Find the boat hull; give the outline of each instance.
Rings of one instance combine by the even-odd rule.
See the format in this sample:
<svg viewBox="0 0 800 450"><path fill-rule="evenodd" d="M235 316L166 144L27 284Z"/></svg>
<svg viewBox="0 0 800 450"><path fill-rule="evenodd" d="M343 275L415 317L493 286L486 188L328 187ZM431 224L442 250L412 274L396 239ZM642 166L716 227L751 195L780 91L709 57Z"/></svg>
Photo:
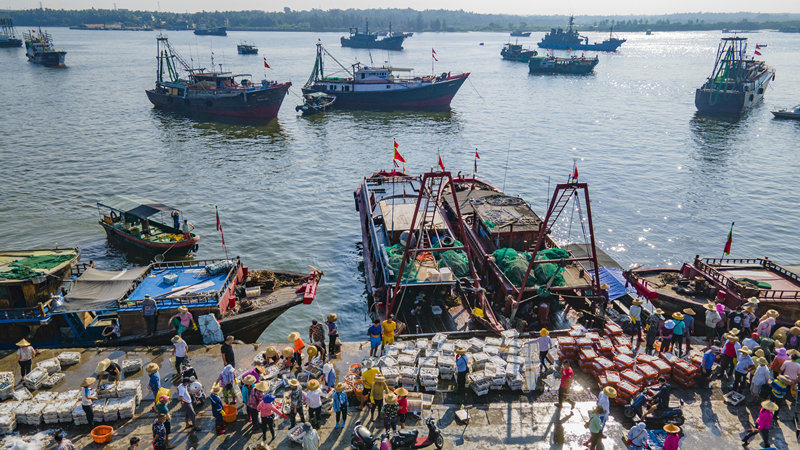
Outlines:
<svg viewBox="0 0 800 450"><path fill-rule="evenodd" d="M165 242L151 242L123 232L101 221L100 223L103 227L109 239L120 245L129 249L141 251L154 254L163 254L166 256L184 256L191 252L196 250L200 237L196 236L191 239L171 243Z"/></svg>
<svg viewBox="0 0 800 450"><path fill-rule="evenodd" d="M195 30L194 33L195 35L206 36L227 36L226 27L220 27L212 29L207 29Z"/></svg>
<svg viewBox="0 0 800 450"><path fill-rule="evenodd" d="M556 74L579 75L586 75L592 72L594 68L598 63L598 59L571 59L570 61L561 63L553 63L545 58L538 58L534 57L529 60L529 73L534 74Z"/></svg>
<svg viewBox="0 0 800 450"><path fill-rule="evenodd" d="M28 60L33 63L42 65L48 67L61 67L65 66L66 51L53 51L55 52L36 53L38 54L28 55Z"/></svg>
<svg viewBox="0 0 800 450"><path fill-rule="evenodd" d="M22 47L23 42L19 39L13 38L0 38L0 48L9 48Z"/></svg>
<svg viewBox="0 0 800 450"><path fill-rule="evenodd" d="M746 91L728 91L718 90L713 88L703 87L696 89L695 98L695 105L699 114L712 116L716 115L721 116L736 116L759 104L763 101L764 95L770 82L774 78L774 73L770 72L763 74L757 89Z"/></svg>
<svg viewBox="0 0 800 450"><path fill-rule="evenodd" d="M331 91L322 88L326 84L305 87L301 90L306 94L317 92L323 92L336 96L335 107L355 109L401 110L444 110L448 109L453 98L469 75L468 73L451 77L445 80L419 87L402 90L398 89L392 89L384 91L351 92Z"/></svg>
<svg viewBox="0 0 800 450"><path fill-rule="evenodd" d="M796 113L787 111L771 111L771 112L775 117L776 118L785 119L800 120L800 113Z"/></svg>
<svg viewBox="0 0 800 450"><path fill-rule="evenodd" d="M340 40L342 47L375 49L394 50L403 50L402 46L405 38L405 36L392 36L390 37L385 37L379 40L377 39L363 38L365 39L357 38L353 38L341 37Z"/></svg>
<svg viewBox="0 0 800 450"><path fill-rule="evenodd" d="M267 89L239 93L235 95L217 96L213 95L184 97L177 95L170 95L164 90L154 89L146 91L149 101L157 108L184 114L193 114L234 118L261 120L270 120L276 118L281 105L292 83L287 82Z"/></svg>

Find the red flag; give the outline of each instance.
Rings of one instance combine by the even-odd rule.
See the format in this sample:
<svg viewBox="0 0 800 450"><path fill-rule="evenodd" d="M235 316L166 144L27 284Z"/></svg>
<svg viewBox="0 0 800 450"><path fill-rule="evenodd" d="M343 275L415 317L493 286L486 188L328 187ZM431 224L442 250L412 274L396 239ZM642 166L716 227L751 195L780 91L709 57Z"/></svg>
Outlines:
<svg viewBox="0 0 800 450"><path fill-rule="evenodd" d="M266 57L263 58L264 62L264 67L266 68L270 68L269 64L267 62Z"/></svg>
<svg viewBox="0 0 800 450"><path fill-rule="evenodd" d="M761 56L762 54L757 50L754 51L755 55Z"/></svg>
<svg viewBox="0 0 800 450"><path fill-rule="evenodd" d="M477 172L477 160L481 158L480 157L478 153L477 148L475 152L474 167L474 172Z"/></svg>
<svg viewBox="0 0 800 450"><path fill-rule="evenodd" d="M397 149L396 147L394 150L394 156L393 160L397 162L406 163L406 161L402 156Z"/></svg>
<svg viewBox="0 0 800 450"><path fill-rule="evenodd" d="M395 139L393 142L393 144L395 149L396 149L400 146L399 145L396 141Z"/></svg>
<svg viewBox="0 0 800 450"><path fill-rule="evenodd" d="M577 180L578 178L578 170L576 164L574 167L573 178L573 180Z"/></svg>
<svg viewBox="0 0 800 450"><path fill-rule="evenodd" d="M440 155L439 154L438 160L438 164L442 171L446 170L442 160Z"/></svg>
<svg viewBox="0 0 800 450"><path fill-rule="evenodd" d="M221 225L218 211L218 207L214 207L216 208L216 231L221 231Z"/></svg>
<svg viewBox="0 0 800 450"><path fill-rule="evenodd" d="M436 53L434 49L432 47L432 58L433 58L435 62L436 60L438 63L438 58L436 57Z"/></svg>
<svg viewBox="0 0 800 450"><path fill-rule="evenodd" d="M728 237L724 248L724 254L726 255L730 255L732 243L732 232L734 224L733 222L732 222Z"/></svg>

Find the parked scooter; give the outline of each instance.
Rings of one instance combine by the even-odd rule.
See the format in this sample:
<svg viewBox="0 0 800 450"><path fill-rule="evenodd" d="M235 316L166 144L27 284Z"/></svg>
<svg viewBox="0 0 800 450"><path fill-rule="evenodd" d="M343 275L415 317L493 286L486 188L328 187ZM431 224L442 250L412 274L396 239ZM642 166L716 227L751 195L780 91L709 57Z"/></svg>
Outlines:
<svg viewBox="0 0 800 450"><path fill-rule="evenodd" d="M353 435L351 439L351 447L357 450L373 450L374 446L374 443L381 439L377 437L373 437L370 431L362 425L360 420L355 423L353 431Z"/></svg>
<svg viewBox="0 0 800 450"><path fill-rule="evenodd" d="M195 369L191 365L191 363L187 357L181 364L181 372L180 379L188 378L191 380L188 389L194 407L197 408L201 407L204 403L207 397L202 384L198 379Z"/></svg>
<svg viewBox="0 0 800 450"><path fill-rule="evenodd" d="M429 417L424 422L428 428L428 433L427 437L418 437L418 430L412 430L408 432L401 431L390 439L391 447L392 450L407 450L423 448L433 445L438 450L442 448L444 444L444 439L434 420Z"/></svg>
<svg viewBox="0 0 800 450"><path fill-rule="evenodd" d="M632 399L629 404L624 407L624 416L629 419L636 419L637 417L644 421L649 429L660 428L669 423L674 424L678 426L682 426L685 420L681 408L674 408L670 407L656 410L653 414L643 417L643 410L647 402L646 390ZM680 400L681 407L684 403L682 400Z"/></svg>

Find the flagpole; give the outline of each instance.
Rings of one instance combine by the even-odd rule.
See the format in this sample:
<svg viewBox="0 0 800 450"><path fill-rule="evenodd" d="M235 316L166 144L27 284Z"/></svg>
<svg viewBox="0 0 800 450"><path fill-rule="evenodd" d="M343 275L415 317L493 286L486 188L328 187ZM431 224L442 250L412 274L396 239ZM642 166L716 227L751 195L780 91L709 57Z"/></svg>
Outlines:
<svg viewBox="0 0 800 450"><path fill-rule="evenodd" d="M722 255L720 259L720 266L726 254L726 249L727 250L729 250L728 243L731 242L732 244L732 230L735 223L736 222L732 222L729 233L728 238L726 241L725 247L724 247ZM729 256L730 254L731 253L727 253Z"/></svg>

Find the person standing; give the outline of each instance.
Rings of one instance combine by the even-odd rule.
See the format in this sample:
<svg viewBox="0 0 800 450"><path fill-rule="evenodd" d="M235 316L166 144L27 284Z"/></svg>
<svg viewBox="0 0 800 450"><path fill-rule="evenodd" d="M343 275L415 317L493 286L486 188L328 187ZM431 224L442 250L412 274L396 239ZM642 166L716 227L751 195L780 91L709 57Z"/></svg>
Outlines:
<svg viewBox="0 0 800 450"><path fill-rule="evenodd" d="M672 316L673 321L675 325L672 330L671 349L680 357L682 357L683 344L685 329L686 325L684 321L684 315L679 312L675 312Z"/></svg>
<svg viewBox="0 0 800 450"><path fill-rule="evenodd" d="M553 346L551 338L549 336L549 331L545 328L540 329L540 336L537 340L539 351L540 364L543 370L547 370L547 355L549 351Z"/></svg>
<svg viewBox="0 0 800 450"><path fill-rule="evenodd" d="M664 312L661 308L656 308L648 319L646 327L646 352L648 355L653 353L655 342L658 336L664 320L663 316Z"/></svg>
<svg viewBox="0 0 800 450"><path fill-rule="evenodd" d="M302 352L305 347L305 344L302 339L299 332L295 331L289 334L287 338L289 342L293 344L293 361L296 366L296 371L299 373L302 369Z"/></svg>
<svg viewBox="0 0 800 450"><path fill-rule="evenodd" d="M781 367L781 372L789 381L789 392L790 396L793 396L792 401L796 403L797 397L797 392L798 380L800 380L800 351L793 349L788 352L788 353L792 359L785 361ZM791 394L792 389L795 389L795 394Z"/></svg>
<svg viewBox="0 0 800 450"><path fill-rule="evenodd" d="M767 400L761 403L761 408L756 423L756 427L748 430L742 439L742 443L744 447L748 446L750 439L760 432L762 439L762 447L770 447L770 431L774 413L778 410L778 405L771 401Z"/></svg>
<svg viewBox="0 0 800 450"><path fill-rule="evenodd" d="M704 305L705 310L706 308L705 317L705 321L707 338L710 343L714 341L717 336L716 332L718 324L723 320L716 308L715 303L709 302Z"/></svg>
<svg viewBox="0 0 800 450"><path fill-rule="evenodd" d="M659 337L660 343L659 348L657 351L659 354L663 352L670 352L672 342L673 334L673 330L675 326L675 320L669 319L662 323L661 329L659 331Z"/></svg>
<svg viewBox="0 0 800 450"><path fill-rule="evenodd" d="M222 400L219 395L222 391L221 387L217 385L212 388L209 395L210 407L213 416L215 420L215 429L216 435L226 434L224 418L224 406Z"/></svg>
<svg viewBox="0 0 800 450"><path fill-rule="evenodd" d="M148 375L148 388L152 393L156 404L158 401L158 392L161 387L161 382L159 370L159 366L155 363L150 362L145 368L145 370Z"/></svg>
<svg viewBox="0 0 800 450"><path fill-rule="evenodd" d="M338 335L338 329L336 323L339 317L334 313L330 313L327 317L326 325L328 328L328 336L329 340L328 347L328 354L331 359L338 353L338 347L337 343Z"/></svg>
<svg viewBox="0 0 800 450"><path fill-rule="evenodd" d="M32 361L37 352L26 339L21 339L16 345L19 347L16 352L17 361L20 367L21 377L20 383L21 381L31 371Z"/></svg>
<svg viewBox="0 0 800 450"><path fill-rule="evenodd" d="M262 399L269 389L269 384L265 381L259 381L252 386L248 393L248 398L245 404L248 412L252 411L256 411L252 420L253 421L252 430L255 431L259 420L257 411Z"/></svg>
<svg viewBox="0 0 800 450"><path fill-rule="evenodd" d="M720 353L721 349L717 346L712 346L704 352L702 363L701 372L701 376L703 380L703 384L707 384L708 388L711 389L712 387L713 375L713 370L714 364L716 360L716 356Z"/></svg>
<svg viewBox="0 0 800 450"><path fill-rule="evenodd" d="M740 306L734 310L729 313L726 318L727 322L727 328L729 333L735 329L741 331L743 324L743 318L742 307Z"/></svg>
<svg viewBox="0 0 800 450"><path fill-rule="evenodd" d="M781 373L782 366L786 361L790 360L790 355L789 357L787 350L783 347L779 347L770 365L770 369L771 369L773 373L773 377L777 377L777 375Z"/></svg>
<svg viewBox="0 0 800 450"><path fill-rule="evenodd" d="M603 426L604 427L608 418L610 414L610 399L613 399L617 397L617 393L616 389L610 386L607 386L599 393L597 401L597 406L601 409L600 416Z"/></svg>
<svg viewBox="0 0 800 450"><path fill-rule="evenodd" d="M176 377L179 377L181 373L181 366L186 357L188 346L186 342L178 335L172 337L171 341L173 345L172 353L175 358L175 362L174 364L176 372Z"/></svg>
<svg viewBox="0 0 800 450"><path fill-rule="evenodd" d="M747 376L750 370L754 368L754 363L751 356L752 352L746 347L742 347L739 351L737 356L737 360L734 372L734 377L733 390L737 392L742 393L744 387L746 387L747 381Z"/></svg>
<svg viewBox="0 0 800 450"><path fill-rule="evenodd" d="M323 364L323 381L326 387L328 393L336 384L336 374L333 365L329 363Z"/></svg>
<svg viewBox="0 0 800 450"><path fill-rule="evenodd" d="M393 393L386 394L385 403L383 407L384 428L388 433L390 429L394 432L397 432L397 427L399 406L397 400L397 396Z"/></svg>
<svg viewBox="0 0 800 450"><path fill-rule="evenodd" d="M216 381L221 388L225 403L235 405L236 403L236 394L235 390L236 376L235 370L232 365L228 364L223 369Z"/></svg>
<svg viewBox="0 0 800 450"><path fill-rule="evenodd" d="M167 403L169 399L167 395L162 395L158 400L155 406L155 411L157 414L161 414L165 415L166 419L163 423L166 430L167 440L167 448L173 448L175 447L169 444L169 436L171 432L171 415Z"/></svg>
<svg viewBox="0 0 800 450"><path fill-rule="evenodd" d="M143 318L145 322L147 331L147 336L153 336L156 330L157 312L158 311L157 304L150 296L149 294L146 294L142 303L142 312Z"/></svg>
<svg viewBox="0 0 800 450"><path fill-rule="evenodd" d="M695 311L691 308L686 308L683 310L684 316L684 322L685 326L684 333L684 339L686 344L685 348L686 348L685 354L689 355L691 348L691 339L695 334Z"/></svg>
<svg viewBox="0 0 800 450"><path fill-rule="evenodd" d="M293 378L288 382L291 389L290 394L291 407L290 424L290 428L294 428L296 424L296 414L300 415L301 422L305 423L305 420L303 406L303 392L299 381Z"/></svg>
<svg viewBox="0 0 800 450"><path fill-rule="evenodd" d="M562 365L560 384L558 394L558 401L554 405L559 408L561 407L565 398L571 405L571 409L575 408L575 402L569 398L568 394L574 374L569 361L564 361Z"/></svg>
<svg viewBox="0 0 800 450"><path fill-rule="evenodd" d="M258 412L257 410L250 407L248 403L250 393L254 390L254 385L256 382L256 377L253 375L248 375L243 378L242 383L241 391L242 401L245 404L248 415L248 422L253 423L253 428L255 428L258 420L257 416Z"/></svg>
<svg viewBox="0 0 800 450"><path fill-rule="evenodd" d="M757 327L756 332L763 338L770 338L772 334L772 330L776 323L776 319L779 315L777 311L773 309L769 309L762 317Z"/></svg>
<svg viewBox="0 0 800 450"><path fill-rule="evenodd" d="M333 405L333 411L335 412L336 424L334 428L344 428L347 418L347 411L349 404L347 394L345 391L345 383L339 382L334 386ZM341 419L341 425L340 422L340 417Z"/></svg>
<svg viewBox="0 0 800 450"><path fill-rule="evenodd" d="M402 429L406 428L405 427L405 421L408 410L407 399L408 392L405 388L401 387L395 390L395 395L397 395L399 408L398 413L398 421Z"/></svg>
<svg viewBox="0 0 800 450"><path fill-rule="evenodd" d="M323 325L319 323L316 319L312 319L312 323L309 329L309 337L310 341L318 350L321 354L321 359L325 362L325 334Z"/></svg>
<svg viewBox="0 0 800 450"><path fill-rule="evenodd" d="M721 373L725 375L727 379L730 379L734 368L733 361L736 356L739 349L741 348L738 343L738 337L731 335L725 334L726 341L723 345L720 366Z"/></svg>
<svg viewBox="0 0 800 450"><path fill-rule="evenodd" d="M770 400L778 405L779 410L781 403L783 403L785 397L788 390L789 382L788 378L783 375L778 375L772 382L770 385L771 387Z"/></svg>
<svg viewBox="0 0 800 450"><path fill-rule="evenodd" d="M680 435L679 437L680 428L675 425L670 423L664 426L662 430L667 431L668 435L664 442L663 450L678 450L680 445Z"/></svg>
<svg viewBox="0 0 800 450"><path fill-rule="evenodd" d="M258 405L257 411L260 413L262 441L266 441L266 433L269 429L273 441L275 438L274 415L276 414L285 419L287 416L280 411L274 404L275 397L271 394L265 394L262 398Z"/></svg>
<svg viewBox="0 0 800 450"><path fill-rule="evenodd" d="M319 450L320 441L318 433L309 423L303 423L303 429L305 433L303 437L302 450Z"/></svg>
<svg viewBox="0 0 800 450"><path fill-rule="evenodd" d="M386 344L391 345L395 342L394 341L395 331L397 327L397 323L393 320L393 316L391 313L381 324L382 333L381 352L381 356L384 352Z"/></svg>
<svg viewBox="0 0 800 450"><path fill-rule="evenodd" d="M639 298L632 299L632 304L629 310L629 315L631 323L631 330L632 340L635 336L635 343L633 348L638 350L641 340L642 322L641 318L642 308L643 301Z"/></svg>
<svg viewBox="0 0 800 450"><path fill-rule="evenodd" d="M382 333L379 319L374 319L372 325L368 329L368 334L370 342L370 357L378 357L378 350L381 344L381 335Z"/></svg>
<svg viewBox="0 0 800 450"><path fill-rule="evenodd" d="M178 387L178 399L182 405L182 409L185 417L185 425L187 429L196 429L195 419L196 415L194 409L191 396L189 392L188 387L191 382L190 378L186 377L182 379L182 383Z"/></svg>
<svg viewBox="0 0 800 450"><path fill-rule="evenodd" d="M759 342L760 336L756 333L751 333L747 338L746 336L742 342L742 346L749 348L751 351L755 351L759 346Z"/></svg>
<svg viewBox="0 0 800 450"><path fill-rule="evenodd" d="M304 400L309 410L309 421L316 430L321 426L321 410L322 402L321 397L320 382L316 379L310 379L307 384L307 390L304 394Z"/></svg>
<svg viewBox="0 0 800 450"><path fill-rule="evenodd" d="M176 210L173 210L171 214L173 221L173 228L177 230L181 229L180 228L180 212Z"/></svg>
<svg viewBox="0 0 800 450"><path fill-rule="evenodd" d="M786 339L784 344L787 351L794 350L800 350L800 327L796 326L790 327L789 334L790 334Z"/></svg>
<svg viewBox="0 0 800 450"><path fill-rule="evenodd" d="M360 406L360 410L369 401L370 393L376 376L380 375L379 369L373 366L371 361L368 360L364 362L363 368L364 370L362 374L362 395L363 397Z"/></svg>
<svg viewBox="0 0 800 450"><path fill-rule="evenodd" d="M153 446L154 450L168 450L167 439L167 433L164 424L166 417L164 414L159 414L154 421L152 426L153 440Z"/></svg>
<svg viewBox="0 0 800 450"><path fill-rule="evenodd" d="M234 351L233 346L234 337L230 335L225 338L220 347L223 361L223 366L229 365L235 368L236 367Z"/></svg>
<svg viewBox="0 0 800 450"><path fill-rule="evenodd" d="M769 396L769 385L772 380L766 359L762 357L758 357L755 361L758 365L752 378L750 391L754 398L759 398L763 400L767 399Z"/></svg>
<svg viewBox="0 0 800 450"><path fill-rule="evenodd" d="M373 414L377 409L378 418L381 418L383 404L385 394L389 392L385 377L380 374L375 376L375 380L370 391L370 420L373 420Z"/></svg>
<svg viewBox="0 0 800 450"><path fill-rule="evenodd" d="M457 392L465 396L466 398L466 379L469 372L469 360L466 354L467 350L461 346L455 349L456 355L457 383Z"/></svg>
<svg viewBox="0 0 800 450"><path fill-rule="evenodd" d="M86 415L88 426L93 427L94 414L92 405L94 400L98 400L94 390L91 386L95 383L96 379L93 377L89 377L84 379L81 385L81 405Z"/></svg>
<svg viewBox="0 0 800 450"><path fill-rule="evenodd" d="M601 418L602 408L597 406L591 411L591 415L589 420L586 424L590 432L590 437L584 444L591 450L597 449L602 440L603 422Z"/></svg>
<svg viewBox="0 0 800 450"><path fill-rule="evenodd" d="M750 303L742 308L742 330L745 336L749 336L752 332L753 325L756 321L756 317L754 313L754 308Z"/></svg>

